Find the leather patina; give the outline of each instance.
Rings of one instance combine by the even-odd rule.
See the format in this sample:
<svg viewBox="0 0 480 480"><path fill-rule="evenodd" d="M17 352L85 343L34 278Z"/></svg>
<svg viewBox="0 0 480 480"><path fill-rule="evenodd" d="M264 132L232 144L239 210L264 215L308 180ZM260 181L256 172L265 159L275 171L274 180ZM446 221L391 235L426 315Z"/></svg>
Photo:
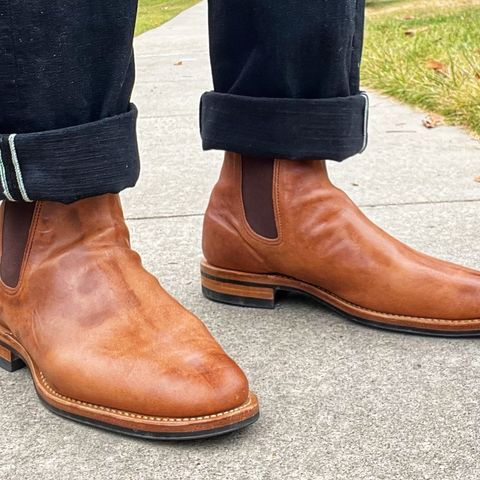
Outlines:
<svg viewBox="0 0 480 480"><path fill-rule="evenodd" d="M139 255L132 250L118 195L108 194L83 200L68 205L40 200L35 205L18 283L13 288L2 282L0 286L0 345L25 361L29 366L39 394L52 408L76 417L137 432L180 434L232 428L258 414L258 404L242 371L224 351L201 321L182 306L162 288L156 278L143 268ZM4 214L4 203L0 211L0 219Z"/></svg>

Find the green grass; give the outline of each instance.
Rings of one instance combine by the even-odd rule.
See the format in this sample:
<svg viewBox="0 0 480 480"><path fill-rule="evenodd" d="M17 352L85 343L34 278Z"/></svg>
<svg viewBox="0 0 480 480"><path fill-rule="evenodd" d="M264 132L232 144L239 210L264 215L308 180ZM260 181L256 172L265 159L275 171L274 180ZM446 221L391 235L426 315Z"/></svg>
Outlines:
<svg viewBox="0 0 480 480"><path fill-rule="evenodd" d="M197 3L200 0L139 0L138 14L137 19L135 34L138 35L146 31L159 26L172 18L187 8Z"/></svg>
<svg viewBox="0 0 480 480"><path fill-rule="evenodd" d="M480 0L409 0L369 0L368 9L364 59L362 69L363 83L367 86L434 113L442 115L447 123L463 125L480 136Z"/></svg>
<svg viewBox="0 0 480 480"><path fill-rule="evenodd" d="M367 21L364 59L362 69L363 83L367 86L434 113L444 116L447 123L463 125L480 136L480 0L367 0ZM136 29L137 35L160 25L200 0L140 0ZM432 65L442 66L435 70Z"/></svg>

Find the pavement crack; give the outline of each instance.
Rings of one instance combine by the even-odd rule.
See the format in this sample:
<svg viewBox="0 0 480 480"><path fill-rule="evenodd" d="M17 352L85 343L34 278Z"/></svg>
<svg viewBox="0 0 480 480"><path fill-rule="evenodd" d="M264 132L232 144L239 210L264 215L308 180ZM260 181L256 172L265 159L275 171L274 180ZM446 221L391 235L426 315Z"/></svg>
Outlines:
<svg viewBox="0 0 480 480"><path fill-rule="evenodd" d="M178 214L164 215L142 216L135 216L131 217L127 216L126 219L128 221L134 221L157 220L161 219L184 218L189 218L202 217L205 215L202 213L191 213L189 214Z"/></svg>
<svg viewBox="0 0 480 480"><path fill-rule="evenodd" d="M423 205L437 205L450 204L473 203L480 203L480 199L458 199L454 200L421 201L398 203L388 203L366 204L359 204L360 209L361 208L396 207ZM163 215L141 216L127 216L126 221L135 221L158 220L166 219L187 218L199 218L204 216L204 213L189 213L185 214L171 214Z"/></svg>
<svg viewBox="0 0 480 480"><path fill-rule="evenodd" d="M456 204L465 203L475 203L480 202L480 199L455 199L453 200L433 200L405 202L395 203L387 203L365 204L360 204L359 207L364 208L389 207L405 206L428 205Z"/></svg>

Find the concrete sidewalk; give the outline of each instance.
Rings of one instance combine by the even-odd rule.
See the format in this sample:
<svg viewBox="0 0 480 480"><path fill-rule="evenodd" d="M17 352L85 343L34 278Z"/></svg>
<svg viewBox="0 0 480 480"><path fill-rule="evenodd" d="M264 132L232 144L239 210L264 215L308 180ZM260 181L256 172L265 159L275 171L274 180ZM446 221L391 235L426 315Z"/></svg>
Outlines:
<svg viewBox="0 0 480 480"><path fill-rule="evenodd" d="M206 29L206 3L201 3L163 26L136 39L138 77L134 100L140 108L139 135L144 168L138 187L123 194L134 245L149 269L161 279L163 285L199 316L246 371L262 401L262 418L254 427L226 437L192 443L153 443L117 436L65 421L51 414L40 405L26 369L11 375L0 371L0 478L4 480L43 479L280 479L370 480L385 479L474 480L480 476L480 341L425 338L377 331L352 324L303 298L288 298L274 311L239 309L207 302L201 295L198 269L202 215L220 166L221 153L201 153L197 109L199 94L211 88ZM480 144L459 129L447 127L428 130L420 124L424 115L376 94L371 96L371 139L368 153L331 168L333 180L350 194L372 219L402 240L425 252L480 269L479 223L480 185L473 180L480 174Z"/></svg>

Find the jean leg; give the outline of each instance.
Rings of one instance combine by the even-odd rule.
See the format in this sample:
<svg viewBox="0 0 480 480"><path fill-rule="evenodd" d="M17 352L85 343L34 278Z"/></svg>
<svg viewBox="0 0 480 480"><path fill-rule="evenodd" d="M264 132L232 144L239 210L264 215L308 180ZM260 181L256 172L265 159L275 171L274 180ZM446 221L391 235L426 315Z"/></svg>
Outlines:
<svg viewBox="0 0 480 480"><path fill-rule="evenodd" d="M359 91L359 71L363 36L364 0L209 0L210 50L215 91L204 94L201 107L202 135L205 148L219 148L256 156L272 156L296 159L327 158L342 160L362 150L366 141L366 96Z"/></svg>
<svg viewBox="0 0 480 480"><path fill-rule="evenodd" d="M137 4L137 0L32 0L0 0L0 92L0 126L1 138L0 149L2 162L0 170L4 197L19 200L39 200L44 199L68 202L81 198L109 192L115 193L136 183L139 170L139 164L135 130L136 108L129 103L134 80L134 61L132 44Z"/></svg>

